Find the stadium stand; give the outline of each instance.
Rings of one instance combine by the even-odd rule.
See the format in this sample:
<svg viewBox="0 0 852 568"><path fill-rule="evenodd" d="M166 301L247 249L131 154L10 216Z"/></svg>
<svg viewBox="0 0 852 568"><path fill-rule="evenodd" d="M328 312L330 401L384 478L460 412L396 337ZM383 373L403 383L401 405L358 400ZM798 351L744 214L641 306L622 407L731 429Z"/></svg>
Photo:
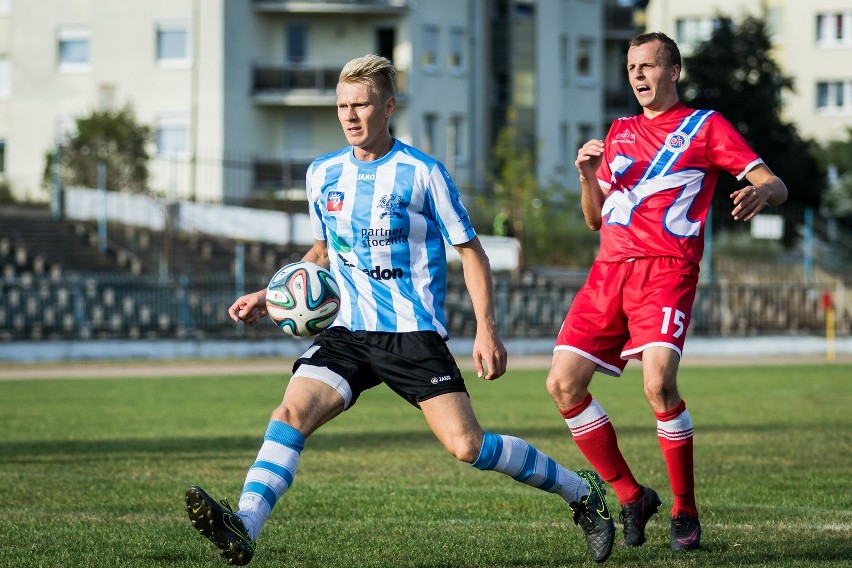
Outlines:
<svg viewBox="0 0 852 568"><path fill-rule="evenodd" d="M91 221L54 220L48 207L0 206L0 341L58 339L248 338L266 336L273 330L268 326L236 326L227 316L227 308L241 291L259 290L279 267L302 257L305 248L257 242L243 242L199 232L172 232L117 223L108 225L106 250L101 253L97 224ZM700 285L689 332L698 335L746 336L764 333L819 334L825 331L825 311L821 306L823 293L832 293L839 311L837 334L848 333L850 300L841 280L819 269L811 283L805 282L801 263L722 258L715 260L715 283ZM575 293L586 277L586 270L542 268L495 275L497 317L505 337L553 338ZM451 265L446 308L452 337L472 337L475 332L474 314L459 268ZM238 276L234 266L241 246L244 270Z"/></svg>

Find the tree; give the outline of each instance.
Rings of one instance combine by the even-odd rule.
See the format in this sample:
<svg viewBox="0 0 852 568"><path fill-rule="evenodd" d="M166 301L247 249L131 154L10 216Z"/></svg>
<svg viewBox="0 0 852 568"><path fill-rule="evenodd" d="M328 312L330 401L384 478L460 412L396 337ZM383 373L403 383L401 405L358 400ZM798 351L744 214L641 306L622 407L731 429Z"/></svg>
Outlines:
<svg viewBox="0 0 852 568"><path fill-rule="evenodd" d="M770 54L771 44L763 21L748 16L735 27L730 19L719 18L720 25L716 28L709 40L700 44L692 55L684 60L684 74L681 82L682 98L690 107L714 109L726 117L739 131L773 171L788 186L788 229L785 233L787 244L791 243L795 232L794 227L803 207L817 207L825 185L824 173L816 157L817 146L813 141L802 139L795 126L781 119L783 91L794 87L793 80L783 75ZM720 176L713 204L730 209L730 192L743 184L728 176ZM713 218L718 223L733 223L728 216L718 215Z"/></svg>
<svg viewBox="0 0 852 568"><path fill-rule="evenodd" d="M821 154L824 167L830 172L828 189L824 195L823 204L833 217L843 220L845 224L852 225L852 127L847 132L847 139L829 142L823 149Z"/></svg>
<svg viewBox="0 0 852 568"><path fill-rule="evenodd" d="M515 238L522 243L523 265L576 266L589 267L594 257L599 241L598 233L589 230L584 221L580 207L578 194L571 194L560 183L540 184L535 177L535 151L521 141L514 113L511 108L508 113L506 125L500 131L492 151L493 194L488 196L480 195L475 198L471 212L475 225L492 227L494 218L505 207L511 220Z"/></svg>
<svg viewBox="0 0 852 568"><path fill-rule="evenodd" d="M151 127L139 124L131 107L127 106L118 110L94 111L89 115L76 119L76 131L60 145L62 160L62 176L65 184L93 188L98 186L97 163L103 161L106 165L106 189L114 191L142 192L146 190L148 178L148 154L146 148L151 139ZM47 156L44 181L46 185L51 182L54 150L49 150Z"/></svg>

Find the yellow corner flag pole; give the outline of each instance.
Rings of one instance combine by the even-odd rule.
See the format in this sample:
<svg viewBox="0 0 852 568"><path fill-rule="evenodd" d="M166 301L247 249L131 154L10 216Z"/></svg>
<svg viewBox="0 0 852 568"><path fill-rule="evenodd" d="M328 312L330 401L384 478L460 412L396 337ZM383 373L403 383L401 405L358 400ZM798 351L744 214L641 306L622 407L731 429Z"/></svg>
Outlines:
<svg viewBox="0 0 852 568"><path fill-rule="evenodd" d="M830 305L826 307L826 328L827 350L827 359L830 363L835 361L835 326L834 307Z"/></svg>

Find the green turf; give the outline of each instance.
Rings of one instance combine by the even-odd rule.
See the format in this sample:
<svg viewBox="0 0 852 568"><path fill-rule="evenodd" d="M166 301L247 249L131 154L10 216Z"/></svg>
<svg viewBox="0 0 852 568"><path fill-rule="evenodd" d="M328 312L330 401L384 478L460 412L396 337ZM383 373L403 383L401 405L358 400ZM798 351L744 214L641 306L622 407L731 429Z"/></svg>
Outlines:
<svg viewBox="0 0 852 568"><path fill-rule="evenodd" d="M182 503L185 486L198 482L215 496L236 500L247 468L253 461L271 412L283 392L284 377L249 375L239 377L0 381L0 505L0 567L155 567L226 566L213 549L189 525ZM493 472L480 472L455 460L434 440L418 412L382 387L365 394L356 406L308 440L294 486L274 512L260 539L254 567L561 567L590 565L582 536L558 497L536 491ZM668 523L664 512L648 524L649 543L638 549L615 549L608 566L849 566L852 555L852 365L803 365L782 367L682 368L680 385L696 426L697 491L704 530L702 551L677 555L668 548ZM513 371L495 383L468 379L476 411L486 430L522 436L570 468L587 467L544 388L542 371ZM622 448L639 481L656 488L666 504L672 503L651 414L644 400L637 370L631 367L623 380L599 376L591 389L617 426Z"/></svg>

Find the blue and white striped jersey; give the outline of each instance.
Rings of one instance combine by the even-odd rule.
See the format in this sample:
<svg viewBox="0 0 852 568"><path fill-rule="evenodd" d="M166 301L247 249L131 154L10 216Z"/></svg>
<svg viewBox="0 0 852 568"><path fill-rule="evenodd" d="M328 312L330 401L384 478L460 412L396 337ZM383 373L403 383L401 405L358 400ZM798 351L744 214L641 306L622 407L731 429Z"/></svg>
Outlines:
<svg viewBox="0 0 852 568"><path fill-rule="evenodd" d="M318 158L309 166L306 183L314 239L327 242L331 269L340 287L342 299L340 312L333 325L355 330L388 332L435 331L447 337L444 303L446 292L446 258L444 239L454 245L470 241L476 234L456 187L442 164L422 152L395 139L391 151L379 160L366 163L355 159L351 146Z"/></svg>

